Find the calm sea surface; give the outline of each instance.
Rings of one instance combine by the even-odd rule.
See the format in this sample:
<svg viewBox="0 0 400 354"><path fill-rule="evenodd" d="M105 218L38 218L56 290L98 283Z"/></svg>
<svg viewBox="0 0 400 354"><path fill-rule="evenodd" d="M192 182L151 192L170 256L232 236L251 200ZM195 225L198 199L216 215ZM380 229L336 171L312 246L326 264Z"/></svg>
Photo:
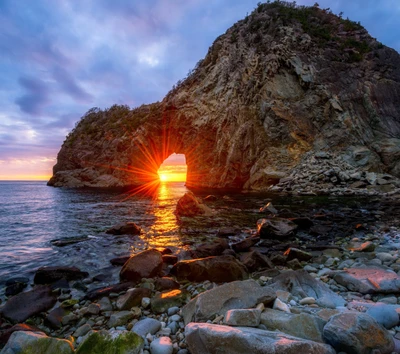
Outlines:
<svg viewBox="0 0 400 354"><path fill-rule="evenodd" d="M187 190L183 183L171 183L161 184L152 196L129 192L82 189L55 188L46 186L46 182L16 182L0 181L0 298L4 291L4 284L7 279L18 276L26 276L32 280L35 271L41 266L76 266L83 270L88 271L91 277L101 274L111 283L118 281L119 268L111 266L110 259L131 254L152 247L171 247L174 253L184 252L187 247L196 243L206 242L214 238L221 227L229 227L237 230L237 235L230 237L230 243L256 233L256 221L262 216L258 209L272 200L275 207L280 211L294 212L301 216L311 216L317 214L325 214L330 217L322 223L332 226L333 237L350 235L358 223L367 223L369 232L373 232L378 222L384 225L389 221L396 226L392 230L398 239L398 223L399 205L385 204L377 198L301 197L292 198L256 193L217 194L217 201L207 203L214 211L213 216L193 219L186 219L179 224L174 213L177 201ZM119 223L130 221L137 223L143 229L140 236L115 236L104 233L107 229ZM52 245L51 240L73 237L87 238L84 241L62 247ZM304 234L300 237L314 241L330 242L330 240ZM196 195L203 197L210 193L197 191Z"/></svg>
<svg viewBox="0 0 400 354"><path fill-rule="evenodd" d="M178 225L173 213L177 200L187 191L183 183L171 183L160 186L153 197L118 191L102 191L90 189L69 189L48 187L45 182L18 182L0 181L0 286L9 278L16 276L31 276L38 267L46 265L75 265L92 273L110 267L109 259L117 256L126 255L138 248L145 248L149 246L167 245L180 246L177 233ZM139 237L115 236L105 234L106 230L113 225L128 221L133 221L142 227L145 233ZM51 240L70 237L90 237L87 241L63 247L56 247L51 244Z"/></svg>

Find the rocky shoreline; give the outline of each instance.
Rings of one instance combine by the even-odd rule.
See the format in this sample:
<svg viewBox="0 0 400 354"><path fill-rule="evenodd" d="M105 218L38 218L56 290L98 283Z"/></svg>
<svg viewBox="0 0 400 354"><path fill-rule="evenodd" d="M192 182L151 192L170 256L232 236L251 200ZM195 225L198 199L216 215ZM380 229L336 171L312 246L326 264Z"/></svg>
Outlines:
<svg viewBox="0 0 400 354"><path fill-rule="evenodd" d="M75 267L42 267L36 271L32 290L23 292L29 279L19 278L9 280L7 284L8 299L1 309L0 343L4 345L1 354L22 353L102 353L148 353L152 354L175 353L241 353L245 352L282 353L297 351L311 353L370 353L377 350L381 353L400 352L400 327L399 323L400 303L400 269L398 219L392 217L392 224L379 221L382 215L375 215L377 221L373 227L367 223L350 225L346 234L338 227L343 237L331 237L322 242L315 242L333 218L331 214L293 217L288 210L278 210L269 202L260 212L263 216L257 223L257 233L235 243L228 243L228 238L238 230L221 228L213 241L195 246L190 252L174 254L170 248L145 250L130 257L112 260L114 265L121 266L119 283L95 289L87 290L97 280ZM179 201L179 218L213 217L213 210L189 192ZM132 223L109 229L110 233L138 233L141 229ZM218 198L208 197L205 202Z"/></svg>

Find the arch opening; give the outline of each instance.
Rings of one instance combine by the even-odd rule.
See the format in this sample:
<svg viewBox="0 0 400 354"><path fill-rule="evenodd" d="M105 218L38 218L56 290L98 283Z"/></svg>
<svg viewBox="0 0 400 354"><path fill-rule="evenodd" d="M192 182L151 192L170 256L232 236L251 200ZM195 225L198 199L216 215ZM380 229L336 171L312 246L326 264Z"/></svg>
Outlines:
<svg viewBox="0 0 400 354"><path fill-rule="evenodd" d="M187 171L186 158L184 154L179 154L173 153L166 159L163 162L160 166L157 172L160 182L164 183L171 182L186 182L187 175Z"/></svg>

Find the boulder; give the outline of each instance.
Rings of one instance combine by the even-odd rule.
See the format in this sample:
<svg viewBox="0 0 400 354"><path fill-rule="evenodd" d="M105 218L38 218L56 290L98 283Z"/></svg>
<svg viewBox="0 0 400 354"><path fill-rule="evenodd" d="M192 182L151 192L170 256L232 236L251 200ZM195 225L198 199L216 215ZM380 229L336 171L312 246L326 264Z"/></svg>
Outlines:
<svg viewBox="0 0 400 354"><path fill-rule="evenodd" d="M273 264L272 263L269 259L269 258L259 252L259 251L255 250L241 255L240 260L246 267L250 272L254 272L260 269L266 269L264 268L270 269L274 268Z"/></svg>
<svg viewBox="0 0 400 354"><path fill-rule="evenodd" d="M173 352L173 346L172 342L170 338L165 336L163 336L156 339L152 342L151 341L150 348L151 354L172 354Z"/></svg>
<svg viewBox="0 0 400 354"><path fill-rule="evenodd" d="M22 292L27 286L27 285L28 284L24 283L17 282L13 284L7 286L5 290L5 295L8 297L13 296Z"/></svg>
<svg viewBox="0 0 400 354"><path fill-rule="evenodd" d="M368 309L366 313L370 316L375 319L375 321L383 326L387 329L391 329L393 327L397 326L399 322L399 315L394 307L386 304L380 303L376 303Z"/></svg>
<svg viewBox="0 0 400 354"><path fill-rule="evenodd" d="M151 278L159 275L162 269L163 262L162 259L162 254L158 251L154 249L149 249L151 250L146 250L132 256L123 266L120 272L120 279L129 281L138 282L143 278Z"/></svg>
<svg viewBox="0 0 400 354"><path fill-rule="evenodd" d="M149 333L153 335L154 334L160 330L161 326L161 322L155 319L151 318L145 318L135 323L132 329L132 333L133 332L144 338Z"/></svg>
<svg viewBox="0 0 400 354"><path fill-rule="evenodd" d="M247 280L243 281L237 281L225 284L202 293L198 295L187 304L182 310L185 324L193 321L198 322L204 322L213 318L217 315L225 315L228 310L235 309L243 309L255 307L258 303L270 304L275 300L276 296L275 291L268 287L261 287L255 280Z"/></svg>
<svg viewBox="0 0 400 354"><path fill-rule="evenodd" d="M41 332L38 328L31 326L27 324L17 324L13 326L12 327L0 330L0 347L3 347L8 341L12 333L19 331L20 331Z"/></svg>
<svg viewBox="0 0 400 354"><path fill-rule="evenodd" d="M212 215L212 210L204 204L190 191L188 191L178 200L175 212L177 216L182 216L191 217L199 215Z"/></svg>
<svg viewBox="0 0 400 354"><path fill-rule="evenodd" d="M130 289L124 294L119 297L116 302L116 306L119 311L128 310L129 310L133 307L138 306L140 306L143 297L150 297L152 292L150 289L144 288L132 288L134 289Z"/></svg>
<svg viewBox="0 0 400 354"><path fill-rule="evenodd" d="M50 327L56 329L61 328L62 324L62 318L68 314L68 311L66 310L62 307L56 307L55 309L51 310L45 319L45 324Z"/></svg>
<svg viewBox="0 0 400 354"><path fill-rule="evenodd" d="M88 276L88 272L82 272L79 268L75 267L53 266L55 267L42 267L37 270L34 277L34 284L50 284L55 282L61 279L66 279L67 281L76 280L82 279Z"/></svg>
<svg viewBox="0 0 400 354"><path fill-rule="evenodd" d="M260 208L260 212L262 213L271 214L278 214L278 212L276 208L275 208L271 202L269 202L264 206Z"/></svg>
<svg viewBox="0 0 400 354"><path fill-rule="evenodd" d="M154 283L156 290L162 291L169 290L178 289L180 288L180 284L173 279L174 278L167 277L163 277L161 278L157 278Z"/></svg>
<svg viewBox="0 0 400 354"><path fill-rule="evenodd" d="M224 324L232 326L257 327L260 323L261 309L233 309L227 311L225 315Z"/></svg>
<svg viewBox="0 0 400 354"><path fill-rule="evenodd" d="M347 245L347 249L354 252L372 252L374 251L376 246L373 242L369 241L363 242L353 241L355 242L351 242Z"/></svg>
<svg viewBox="0 0 400 354"><path fill-rule="evenodd" d="M185 327L186 340L189 349L192 354L209 354L220 353L239 354L248 353L267 354L290 353L329 354L336 354L331 346L287 335L287 334L246 327L233 327L203 323L190 323Z"/></svg>
<svg viewBox="0 0 400 354"><path fill-rule="evenodd" d="M54 294L49 286L40 285L27 292L21 293L9 299L2 309L2 316L15 323L23 322L27 319L32 316L48 310L56 303L57 299L56 295Z"/></svg>
<svg viewBox="0 0 400 354"><path fill-rule="evenodd" d="M284 256L286 256L286 260L289 261L294 260L292 259L297 259L300 261L310 261L308 260L312 259L312 255L309 253L303 250L294 247L290 247L292 248L288 248L284 253Z"/></svg>
<svg viewBox="0 0 400 354"><path fill-rule="evenodd" d="M243 240L236 243L232 244L232 249L236 252L243 252L247 251L252 247L257 244L260 240L260 238L258 237L250 237L243 239Z"/></svg>
<svg viewBox="0 0 400 354"><path fill-rule="evenodd" d="M312 277L304 270L298 270L296 271L289 271L281 274L274 278L270 286L276 290L282 290L291 292L292 295L300 298L311 297L315 298L318 305L322 307L335 308L339 306L344 306L345 300L331 290L330 290L328 286Z"/></svg>
<svg viewBox="0 0 400 354"><path fill-rule="evenodd" d="M163 263L170 265L173 265L177 263L178 261L178 257L176 255L168 254L163 254L162 257Z"/></svg>
<svg viewBox="0 0 400 354"><path fill-rule="evenodd" d="M129 222L125 223L117 224L106 231L107 234L118 235L122 235L126 234L133 235L140 235L141 231L141 229L138 225L133 222Z"/></svg>
<svg viewBox="0 0 400 354"><path fill-rule="evenodd" d="M151 308L154 313L163 313L167 311L170 307L181 306L188 300L189 294L178 289L162 292L154 296L151 300Z"/></svg>
<svg viewBox="0 0 400 354"><path fill-rule="evenodd" d="M49 354L70 354L74 353L73 345L70 341L63 339L58 339L51 337L49 337L45 334L41 332L19 331L12 333L7 343L3 349L1 353L8 354L32 353Z"/></svg>
<svg viewBox="0 0 400 354"><path fill-rule="evenodd" d="M180 280L187 280L197 282L208 280L215 282L227 282L249 278L248 277L247 271L244 265L232 256L227 255L225 256L208 257L206 258L180 261L171 269L171 273L175 275Z"/></svg>
<svg viewBox="0 0 400 354"><path fill-rule="evenodd" d="M114 284L107 287L99 288L94 289L88 292L85 296L85 298L92 301L109 295L111 293L119 293L135 286L135 282L124 282L122 283Z"/></svg>
<svg viewBox="0 0 400 354"><path fill-rule="evenodd" d="M354 312L347 312L338 314L332 317L324 327L323 334L325 341L334 347L337 352L345 352L349 354L366 354L378 352L382 354L388 354L393 352L394 348L394 344L393 339L389 332L381 326L370 316L366 314Z"/></svg>
<svg viewBox="0 0 400 354"><path fill-rule="evenodd" d="M127 354L139 354L142 350L144 346L144 340L140 336L133 332L123 331L108 331L102 330L100 331L95 331L90 334L81 342L76 351L75 354L91 354L104 353Z"/></svg>
<svg viewBox="0 0 400 354"><path fill-rule="evenodd" d="M259 219L257 222L258 235L262 238L269 239L281 239L288 238L294 236L298 227L295 223L287 219L275 217L271 219Z"/></svg>
<svg viewBox="0 0 400 354"><path fill-rule="evenodd" d="M265 309L261 315L260 321L268 330L275 331L277 330L293 336L314 341L324 343L322 332L326 322L320 317L305 313L296 314L288 313L272 309Z"/></svg>
<svg viewBox="0 0 400 354"><path fill-rule="evenodd" d="M109 328L114 327L122 326L135 317L134 313L130 311L117 311L119 312L114 312L110 317L109 322L108 320L107 325Z"/></svg>
<svg viewBox="0 0 400 354"><path fill-rule="evenodd" d="M366 267L350 268L338 273L334 276L334 280L341 285L346 287L348 290L358 292L363 294L384 293L396 293L400 292L400 277L395 272L375 266L364 266Z"/></svg>
<svg viewBox="0 0 400 354"><path fill-rule="evenodd" d="M196 247L196 248L192 253L192 258L203 258L211 256L217 256L221 255L224 251L224 250L229 249L229 244L227 240L225 239L217 239L210 243L202 244Z"/></svg>

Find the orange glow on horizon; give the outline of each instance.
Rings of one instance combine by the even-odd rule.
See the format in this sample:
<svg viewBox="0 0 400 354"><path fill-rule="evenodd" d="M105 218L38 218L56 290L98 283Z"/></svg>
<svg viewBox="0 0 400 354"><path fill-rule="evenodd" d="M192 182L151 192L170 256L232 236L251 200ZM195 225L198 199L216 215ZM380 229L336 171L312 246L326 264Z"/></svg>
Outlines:
<svg viewBox="0 0 400 354"><path fill-rule="evenodd" d="M172 154L164 161L158 170L158 175L161 182L186 182L187 172L187 167L185 161L184 155L180 154Z"/></svg>

